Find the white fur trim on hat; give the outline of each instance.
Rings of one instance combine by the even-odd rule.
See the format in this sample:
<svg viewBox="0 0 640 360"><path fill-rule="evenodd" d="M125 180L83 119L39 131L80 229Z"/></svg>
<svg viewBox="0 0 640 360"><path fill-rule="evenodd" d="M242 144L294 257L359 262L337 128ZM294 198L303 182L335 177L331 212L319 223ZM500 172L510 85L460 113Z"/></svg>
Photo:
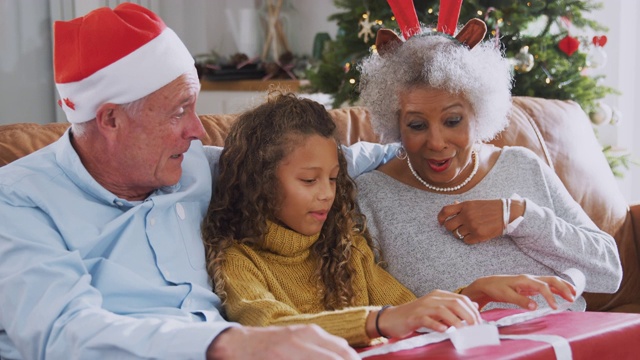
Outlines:
<svg viewBox="0 0 640 360"><path fill-rule="evenodd" d="M72 123L80 123L94 119L99 106L106 103L125 104L142 98L170 83L184 73L195 71L193 58L186 47L173 30L167 27L159 35L126 56L114 62L79 81L67 83L57 83L56 87L62 100L61 105L67 116L68 121Z"/></svg>

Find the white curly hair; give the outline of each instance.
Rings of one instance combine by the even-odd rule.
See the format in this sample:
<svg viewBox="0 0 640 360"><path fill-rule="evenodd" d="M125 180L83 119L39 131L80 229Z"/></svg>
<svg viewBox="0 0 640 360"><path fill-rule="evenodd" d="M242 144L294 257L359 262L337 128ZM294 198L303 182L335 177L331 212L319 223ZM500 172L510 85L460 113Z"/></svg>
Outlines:
<svg viewBox="0 0 640 360"><path fill-rule="evenodd" d="M424 86L462 95L471 105L475 115L475 122L471 125L476 141L487 141L493 139L508 123L507 115L511 108L511 98L512 76L508 60L504 57L503 51L492 42L484 41L478 44L471 50L466 46L449 37L433 33L431 29L423 28L423 35L416 35L382 55L374 53L364 59L358 68L361 74L360 83L360 97L370 112L373 129L380 137L382 143L400 142L400 132L398 123L399 105L399 95L403 90Z"/></svg>

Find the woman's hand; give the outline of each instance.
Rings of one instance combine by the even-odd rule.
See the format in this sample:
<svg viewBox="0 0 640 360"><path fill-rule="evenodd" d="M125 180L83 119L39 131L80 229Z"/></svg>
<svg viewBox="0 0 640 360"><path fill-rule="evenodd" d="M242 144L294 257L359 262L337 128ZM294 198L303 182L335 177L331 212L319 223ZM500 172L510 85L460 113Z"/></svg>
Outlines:
<svg viewBox="0 0 640 360"><path fill-rule="evenodd" d="M503 207L501 199L495 199L493 200L471 200L444 206L438 214L438 222L442 225L456 237L468 244L475 244L495 238L502 235L504 228L503 211ZM512 199L509 222L524 214L524 200Z"/></svg>
<svg viewBox="0 0 640 360"><path fill-rule="evenodd" d="M572 284L556 276L507 275L498 275L479 278L464 289L461 293L478 303L481 308L490 302L500 302L511 303L530 310L535 310L538 304L528 297L539 294L544 297L551 308L556 309L558 306L552 294L557 294L571 303L575 300L576 290Z"/></svg>
<svg viewBox="0 0 640 360"><path fill-rule="evenodd" d="M470 325L480 323L481 319L477 304L473 302L466 296L440 290L436 290L411 302L402 305L386 308L379 318L378 324L381 334L377 333L375 326L376 311L370 312L367 321L367 332L372 338L382 335L393 338L401 338L407 336L417 329L424 327L437 331L442 332L451 326L460 327L464 325L463 321Z"/></svg>

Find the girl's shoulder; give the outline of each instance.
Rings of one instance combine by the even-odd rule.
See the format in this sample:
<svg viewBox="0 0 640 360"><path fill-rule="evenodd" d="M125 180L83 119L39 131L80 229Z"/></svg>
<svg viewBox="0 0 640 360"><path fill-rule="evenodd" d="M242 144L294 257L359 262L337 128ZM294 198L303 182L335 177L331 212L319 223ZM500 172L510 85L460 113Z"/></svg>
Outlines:
<svg viewBox="0 0 640 360"><path fill-rule="evenodd" d="M364 236L360 235L354 235L353 240L353 246L355 251L354 254L359 253L361 256L366 257L373 256L373 250Z"/></svg>
<svg viewBox="0 0 640 360"><path fill-rule="evenodd" d="M249 261L259 255L258 251L252 247L248 245L239 243L235 243L225 250L225 261L230 262L240 262L245 260Z"/></svg>

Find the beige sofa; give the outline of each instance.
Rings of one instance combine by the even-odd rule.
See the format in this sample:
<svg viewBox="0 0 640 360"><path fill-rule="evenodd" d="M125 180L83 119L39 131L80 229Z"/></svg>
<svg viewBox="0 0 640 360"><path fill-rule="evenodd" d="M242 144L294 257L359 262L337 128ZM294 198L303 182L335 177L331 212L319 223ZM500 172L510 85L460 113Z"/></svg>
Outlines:
<svg viewBox="0 0 640 360"><path fill-rule="evenodd" d="M586 294L588 310L605 311L640 312L640 267L638 247L640 243L640 204L628 206L619 190L591 126L589 119L579 106L573 102L524 97L514 97L510 125L493 143L499 146L508 145L518 145L530 148L555 170L573 196L598 226L615 237L619 248L624 272L621 288L616 294ZM43 125L22 123L0 126L0 167L30 153L56 140L68 126L67 122ZM341 141L346 145L362 140L378 141L369 124L367 111L359 107L330 110L339 127ZM200 115L208 136L202 140L204 144L221 146L235 115Z"/></svg>

